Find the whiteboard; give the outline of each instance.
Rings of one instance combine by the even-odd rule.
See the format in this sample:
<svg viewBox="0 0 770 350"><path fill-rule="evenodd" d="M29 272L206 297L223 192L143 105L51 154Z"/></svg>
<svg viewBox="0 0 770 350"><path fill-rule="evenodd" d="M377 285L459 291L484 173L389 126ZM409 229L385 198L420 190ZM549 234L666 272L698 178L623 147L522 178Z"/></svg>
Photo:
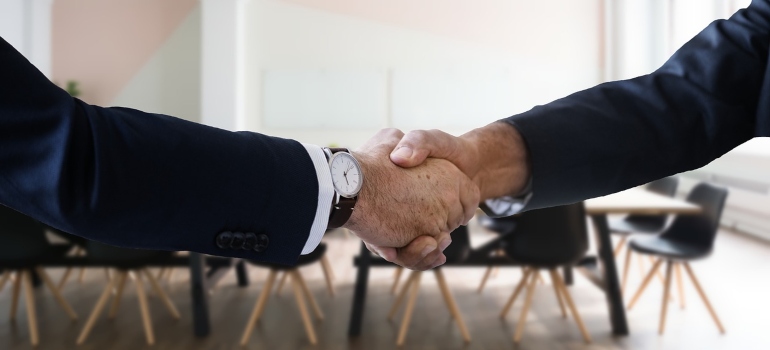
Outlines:
<svg viewBox="0 0 770 350"><path fill-rule="evenodd" d="M506 68L448 68L446 69L398 69L393 71L391 92L392 98L392 122L394 127L405 129L438 128L469 128L482 126L488 123L511 115L514 110L514 80L511 71Z"/></svg>
<svg viewBox="0 0 770 350"><path fill-rule="evenodd" d="M383 126L387 112L387 72L383 70L286 69L288 70L265 70L263 81L263 125L268 128L285 129L377 129Z"/></svg>

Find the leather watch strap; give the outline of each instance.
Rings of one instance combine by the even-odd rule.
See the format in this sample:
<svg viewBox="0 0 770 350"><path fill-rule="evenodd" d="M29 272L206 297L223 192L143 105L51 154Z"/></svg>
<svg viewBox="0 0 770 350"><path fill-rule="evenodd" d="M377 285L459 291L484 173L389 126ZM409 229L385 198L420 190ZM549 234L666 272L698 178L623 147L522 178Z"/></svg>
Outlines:
<svg viewBox="0 0 770 350"><path fill-rule="evenodd" d="M338 228L345 224L348 220L352 214L354 207L356 203L356 199L354 198L339 197L339 202L336 204L332 204L332 208L327 228Z"/></svg>

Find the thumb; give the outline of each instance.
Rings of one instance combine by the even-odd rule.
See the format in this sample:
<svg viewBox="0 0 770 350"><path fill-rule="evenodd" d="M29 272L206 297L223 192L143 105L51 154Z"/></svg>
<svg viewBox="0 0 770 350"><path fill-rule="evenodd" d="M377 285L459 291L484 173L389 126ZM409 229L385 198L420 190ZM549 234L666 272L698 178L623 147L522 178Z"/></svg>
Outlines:
<svg viewBox="0 0 770 350"><path fill-rule="evenodd" d="M422 164L427 157L445 159L456 164L463 161L457 158L459 145L459 141L456 137L439 130L417 130L407 133L395 147L393 151L390 155L391 161L397 165L407 168L416 166Z"/></svg>

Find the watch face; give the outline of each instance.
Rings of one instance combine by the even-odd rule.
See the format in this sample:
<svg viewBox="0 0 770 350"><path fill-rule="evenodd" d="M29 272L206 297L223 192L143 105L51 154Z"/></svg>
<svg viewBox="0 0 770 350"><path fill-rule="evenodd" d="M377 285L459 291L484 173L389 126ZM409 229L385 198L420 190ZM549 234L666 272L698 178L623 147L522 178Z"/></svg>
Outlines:
<svg viewBox="0 0 770 350"><path fill-rule="evenodd" d="M330 161L331 175L335 190L343 197L351 198L357 196L362 186L363 180L363 175L360 166L353 156L348 153L342 152L334 154Z"/></svg>

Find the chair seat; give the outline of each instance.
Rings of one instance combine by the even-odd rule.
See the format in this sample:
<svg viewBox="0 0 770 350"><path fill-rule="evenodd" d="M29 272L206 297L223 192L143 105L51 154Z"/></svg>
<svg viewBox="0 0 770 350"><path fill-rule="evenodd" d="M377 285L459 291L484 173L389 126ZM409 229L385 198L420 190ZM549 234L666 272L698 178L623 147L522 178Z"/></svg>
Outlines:
<svg viewBox="0 0 770 350"><path fill-rule="evenodd" d="M327 247L325 243L320 243L316 249L312 252L308 254L304 255L300 255L295 266L277 264L273 264L260 261L248 260L249 263L256 266L261 266L270 268L276 270L290 270L296 268L300 266L311 264L320 260L324 255Z"/></svg>
<svg viewBox="0 0 770 350"><path fill-rule="evenodd" d="M707 257L712 251L711 247L704 247L682 242L659 236L650 237L645 236L631 238L629 246L632 250L642 253L660 256L670 259L692 260Z"/></svg>
<svg viewBox="0 0 770 350"><path fill-rule="evenodd" d="M636 233L640 233L655 234L660 233L663 228L658 222L643 220L628 220L625 218L612 218L608 221L610 232L625 235Z"/></svg>

